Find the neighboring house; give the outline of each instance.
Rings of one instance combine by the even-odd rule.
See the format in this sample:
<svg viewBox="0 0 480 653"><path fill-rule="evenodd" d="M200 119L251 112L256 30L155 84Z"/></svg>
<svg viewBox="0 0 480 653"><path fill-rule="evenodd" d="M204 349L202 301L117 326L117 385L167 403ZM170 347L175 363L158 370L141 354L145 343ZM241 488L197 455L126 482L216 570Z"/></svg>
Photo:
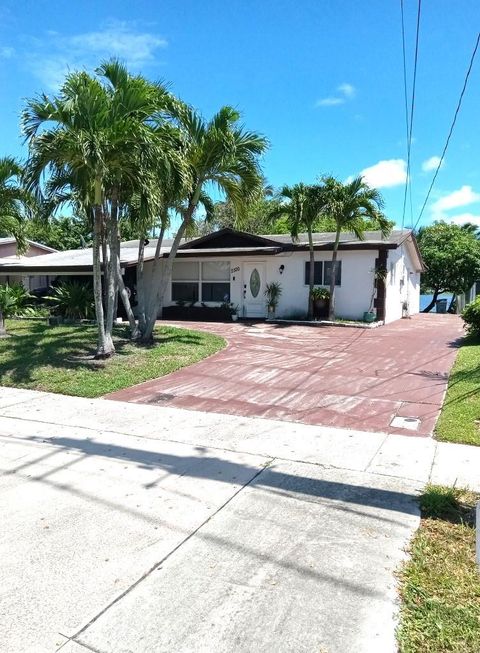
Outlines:
<svg viewBox="0 0 480 653"><path fill-rule="evenodd" d="M3 272L2 268L10 266L12 264L21 263L26 258L35 257L55 253L57 250L37 242L28 240L28 250L23 256L19 256L17 250L17 243L14 237L8 237L4 238L0 238L0 284L22 284L28 291L43 286L48 286L49 282L48 278L44 276L9 273Z"/></svg>
<svg viewBox="0 0 480 653"><path fill-rule="evenodd" d="M283 290L276 313L278 317L294 317L306 312L308 295L308 276L309 254L306 234L301 234L295 242L287 235L258 236L230 229L224 229L200 238L182 241L174 264L172 280L165 301L165 306L179 302L217 305L226 300L238 305L240 317L261 318L267 316L264 293L266 282L279 281ZM336 299L336 314L343 318L362 319L364 312L368 310L373 289L373 272L376 266L387 269L387 279L378 283L375 302L378 319L388 322L401 318L404 313L414 314L419 312L420 274L424 268L414 235L408 231L393 231L388 238L382 238L380 232L366 232L363 242L347 232L341 235L338 257ZM36 260L24 258L8 265L0 261L0 273L18 274L60 276L92 276L92 249L82 249L49 254ZM313 235L315 251L315 284L329 287L334 233L319 233ZM121 264L127 285L134 291L139 241L129 241L121 245ZM147 282L155 283L149 276L157 242L152 239L145 248L145 271ZM161 256L168 256L172 240L164 240Z"/></svg>

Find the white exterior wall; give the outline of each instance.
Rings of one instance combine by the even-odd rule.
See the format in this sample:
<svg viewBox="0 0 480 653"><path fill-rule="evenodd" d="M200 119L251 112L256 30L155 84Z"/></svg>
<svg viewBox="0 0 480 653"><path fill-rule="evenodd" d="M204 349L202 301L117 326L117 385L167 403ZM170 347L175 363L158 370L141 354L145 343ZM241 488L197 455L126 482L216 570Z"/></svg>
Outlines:
<svg viewBox="0 0 480 653"><path fill-rule="evenodd" d="M230 262L230 295L232 303L239 306L239 315L244 317L243 302L243 286L250 281L243 276L243 263L257 262L265 265L265 277L262 281L262 295L264 290L264 284L277 280L282 286L282 293L276 313L278 317L292 317L296 314L306 314L308 305L308 287L305 283L305 262L309 260L309 252L294 252L271 256L222 256L182 259L192 261L218 260ZM373 276L372 271L378 254L377 250L339 251L338 261L342 261L342 284L336 288L336 315L341 318L362 319L364 313L369 308L373 286ZM331 261L331 252L315 252L315 261ZM151 262L145 262L145 274L147 282L151 274ZM165 301L165 305L173 305L170 284ZM282 274L279 269L281 265L285 266ZM267 315L266 305L264 315Z"/></svg>
<svg viewBox="0 0 480 653"><path fill-rule="evenodd" d="M407 247L403 245L396 249L388 251L386 289L386 307L385 311L386 315L385 324L401 318L403 314L402 307L405 301L408 306L408 314L413 315L419 313L420 305L420 273L415 270Z"/></svg>

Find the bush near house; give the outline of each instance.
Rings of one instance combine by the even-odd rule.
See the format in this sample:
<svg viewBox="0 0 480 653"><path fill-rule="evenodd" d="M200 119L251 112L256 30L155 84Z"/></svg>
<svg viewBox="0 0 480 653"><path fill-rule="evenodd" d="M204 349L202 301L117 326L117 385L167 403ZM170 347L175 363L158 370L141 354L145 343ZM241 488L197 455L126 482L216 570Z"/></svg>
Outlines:
<svg viewBox="0 0 480 653"><path fill-rule="evenodd" d="M76 320L79 319L94 319L95 315L93 289L91 284L83 284L76 282L65 282L52 289L51 296L44 298L51 303L56 313L68 319Z"/></svg>
<svg viewBox="0 0 480 653"><path fill-rule="evenodd" d="M465 323L465 327L468 333L472 335L480 335L480 296L477 299L466 306L463 311L461 315Z"/></svg>

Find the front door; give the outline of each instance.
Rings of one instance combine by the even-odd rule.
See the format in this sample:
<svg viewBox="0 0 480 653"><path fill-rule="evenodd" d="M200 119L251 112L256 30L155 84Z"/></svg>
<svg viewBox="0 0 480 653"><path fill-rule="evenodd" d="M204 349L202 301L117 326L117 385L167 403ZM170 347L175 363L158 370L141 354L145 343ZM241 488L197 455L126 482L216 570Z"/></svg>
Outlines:
<svg viewBox="0 0 480 653"><path fill-rule="evenodd" d="M264 318L266 314L265 289L265 262L243 263L243 316L250 318Z"/></svg>

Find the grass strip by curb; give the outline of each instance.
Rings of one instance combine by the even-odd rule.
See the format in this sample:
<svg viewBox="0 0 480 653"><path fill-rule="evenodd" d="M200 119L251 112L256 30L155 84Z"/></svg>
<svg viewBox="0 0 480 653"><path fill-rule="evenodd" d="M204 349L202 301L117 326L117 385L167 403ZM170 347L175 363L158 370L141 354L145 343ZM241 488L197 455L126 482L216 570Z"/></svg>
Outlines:
<svg viewBox="0 0 480 653"><path fill-rule="evenodd" d="M480 338L467 336L462 341L454 366L450 375L447 392L440 416L435 431L438 440L474 445L480 445Z"/></svg>
<svg viewBox="0 0 480 653"><path fill-rule="evenodd" d="M420 526L410 546L410 556L399 575L402 604L397 635L400 653L480 653L480 574L475 561L475 505L480 496L466 490L428 485L420 499L422 516Z"/></svg>

